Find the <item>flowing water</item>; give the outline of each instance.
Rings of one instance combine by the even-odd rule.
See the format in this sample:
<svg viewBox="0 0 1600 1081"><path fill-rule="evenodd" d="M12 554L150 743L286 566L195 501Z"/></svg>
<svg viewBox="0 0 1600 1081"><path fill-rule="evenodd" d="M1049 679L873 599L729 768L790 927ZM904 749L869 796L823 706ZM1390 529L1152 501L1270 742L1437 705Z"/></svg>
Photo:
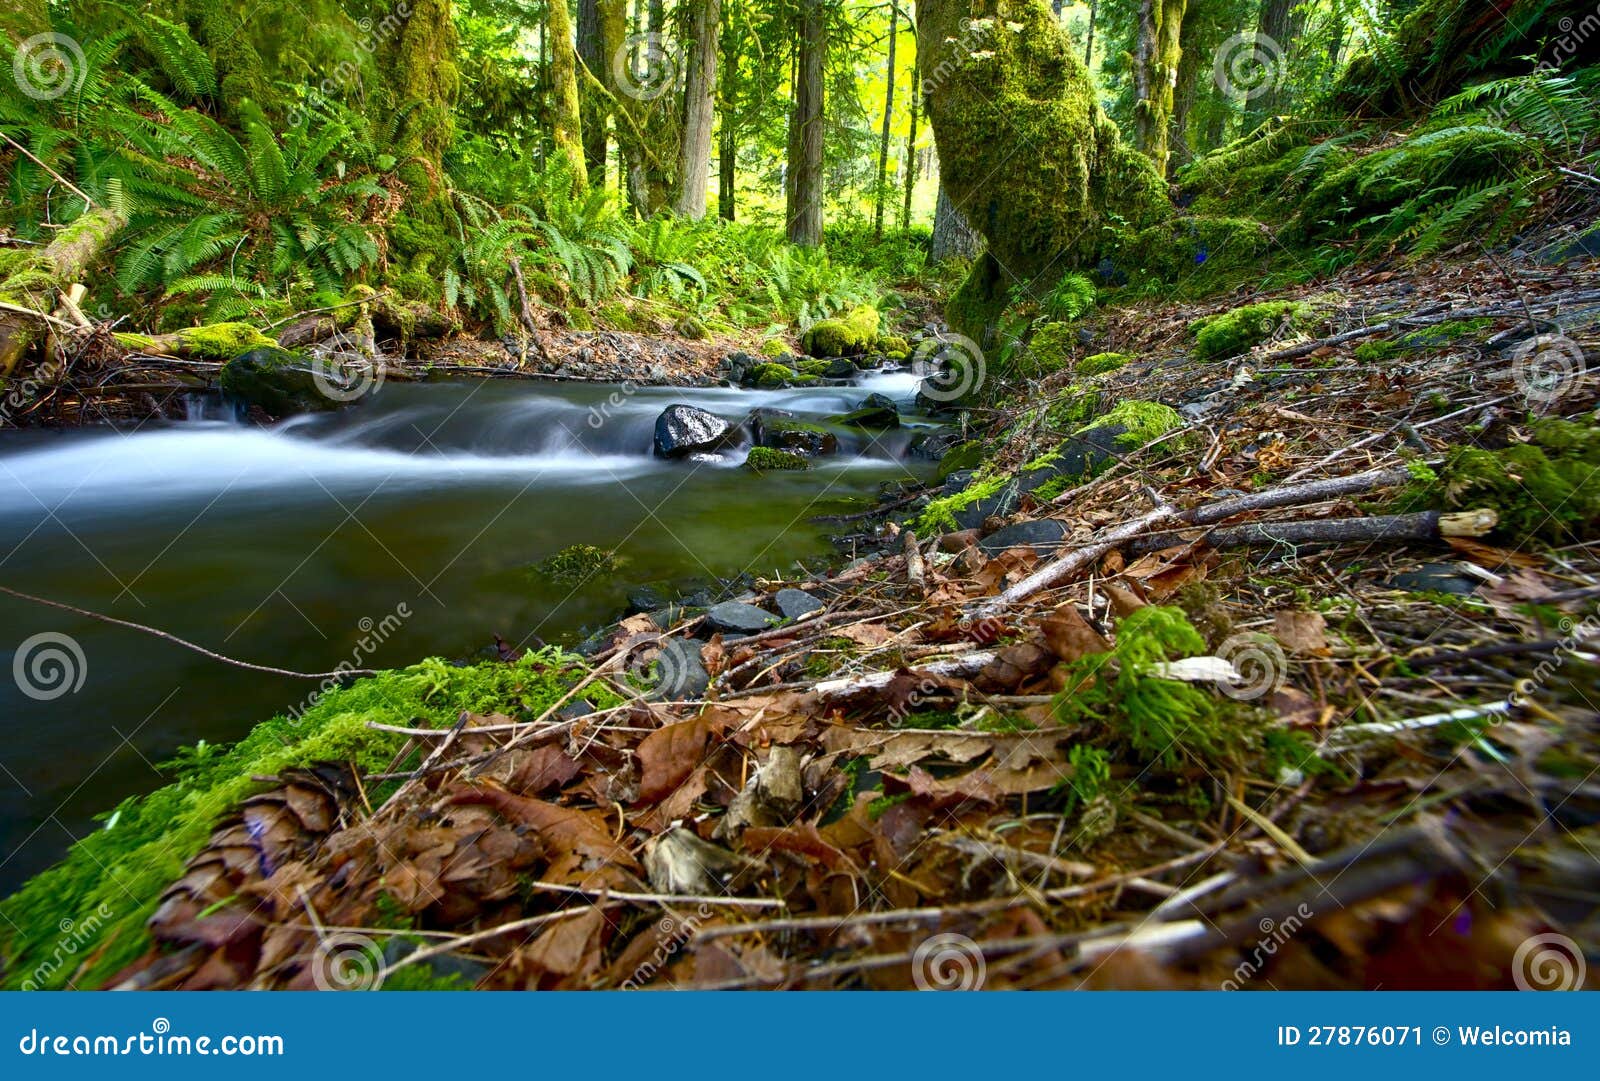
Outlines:
<svg viewBox="0 0 1600 1081"><path fill-rule="evenodd" d="M871 391L908 401L915 377L878 373L855 386L766 392L510 382L387 385L341 413L292 419L269 429L242 424L221 403L197 401L187 422L129 431L15 432L0 440L0 584L167 631L230 657L300 671L405 665L425 656L470 657L500 634L511 643L573 643L618 613L632 585L772 574L829 554L828 527L809 518L858 508L884 483L931 471L904 454L913 431L841 432L840 453L804 473L752 474L736 449L721 463L668 462L651 456L653 421L666 405L685 401L735 421L764 405L814 420L855 407ZM299 706L316 684L233 669L148 635L0 596L0 894L46 865L121 799L165 783L153 767L184 743L237 740L259 719ZM574 590L532 574L529 566L576 542L617 551L618 571Z"/></svg>

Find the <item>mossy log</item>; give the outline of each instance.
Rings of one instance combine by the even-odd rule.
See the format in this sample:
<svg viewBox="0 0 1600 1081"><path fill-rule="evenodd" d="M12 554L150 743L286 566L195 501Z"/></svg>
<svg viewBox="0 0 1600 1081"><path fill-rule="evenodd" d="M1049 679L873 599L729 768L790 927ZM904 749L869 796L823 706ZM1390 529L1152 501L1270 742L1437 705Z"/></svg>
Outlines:
<svg viewBox="0 0 1600 1081"><path fill-rule="evenodd" d="M36 342L46 323L44 316L56 307L56 297L81 279L112 237L127 223L122 212L102 207L89 211L61 231L49 245L37 253L25 254L2 265L5 277L0 280L0 302L38 314L34 316L14 310L0 311L0 376L9 376L28 349Z"/></svg>

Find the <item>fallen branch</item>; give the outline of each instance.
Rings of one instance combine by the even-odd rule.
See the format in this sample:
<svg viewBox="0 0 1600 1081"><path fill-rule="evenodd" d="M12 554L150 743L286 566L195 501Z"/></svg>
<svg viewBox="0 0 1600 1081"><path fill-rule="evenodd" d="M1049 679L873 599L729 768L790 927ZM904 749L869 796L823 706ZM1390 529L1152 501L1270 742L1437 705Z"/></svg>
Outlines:
<svg viewBox="0 0 1600 1081"><path fill-rule="evenodd" d="M1447 514L1436 511L1373 517L1253 523L1213 530L1197 540L1196 544L1218 549L1291 545L1427 541L1450 537L1480 537L1491 531L1498 522L1498 516L1493 510L1478 510ZM1129 545L1129 554L1140 554L1172 546L1171 537L1144 537Z"/></svg>

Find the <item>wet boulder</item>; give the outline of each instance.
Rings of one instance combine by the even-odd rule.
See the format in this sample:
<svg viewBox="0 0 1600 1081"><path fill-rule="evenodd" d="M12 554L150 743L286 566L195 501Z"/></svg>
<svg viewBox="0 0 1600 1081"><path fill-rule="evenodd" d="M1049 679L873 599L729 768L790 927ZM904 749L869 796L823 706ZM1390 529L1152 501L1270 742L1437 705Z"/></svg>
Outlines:
<svg viewBox="0 0 1600 1081"><path fill-rule="evenodd" d="M699 453L711 453L730 442L736 431L728 422L704 410L685 404L675 404L668 407L658 416L654 431L654 454L667 458L680 458Z"/></svg>
<svg viewBox="0 0 1600 1081"><path fill-rule="evenodd" d="M868 396L855 410L831 419L836 423L847 426L871 429L891 429L900 427L900 420L896 403L882 394L875 393Z"/></svg>
<svg viewBox="0 0 1600 1081"><path fill-rule="evenodd" d="M793 414L781 410L765 408L753 411L747 421L753 441L760 446L811 456L834 454L838 449L838 440L835 434L820 426L796 419Z"/></svg>
<svg viewBox="0 0 1600 1081"><path fill-rule="evenodd" d="M752 605L733 601L713 605L706 613L707 622L713 630L737 634L752 634L768 629L779 622L778 616Z"/></svg>
<svg viewBox="0 0 1600 1081"><path fill-rule="evenodd" d="M227 396L248 406L258 408L271 417L282 417L300 413L332 410L345 403L346 384L344 378L329 367L316 364L303 355L278 348L259 348L239 355L224 365L219 378L219 386Z"/></svg>
<svg viewBox="0 0 1600 1081"><path fill-rule="evenodd" d="M778 590L773 598L773 602L779 613L786 619L797 619L812 612L823 610L826 605L805 591L791 587Z"/></svg>

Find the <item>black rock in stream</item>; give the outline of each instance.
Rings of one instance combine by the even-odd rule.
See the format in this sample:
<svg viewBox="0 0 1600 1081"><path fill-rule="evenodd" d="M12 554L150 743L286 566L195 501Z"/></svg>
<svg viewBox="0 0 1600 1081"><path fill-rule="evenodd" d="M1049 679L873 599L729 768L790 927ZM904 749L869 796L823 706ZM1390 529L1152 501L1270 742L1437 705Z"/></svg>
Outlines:
<svg viewBox="0 0 1600 1081"><path fill-rule="evenodd" d="M336 409L345 402L335 395L345 389L342 378L330 370L318 367L303 355L278 348L261 348L243 354L227 362L220 373L219 386L228 397L260 409L271 417L282 417L304 412L316 412Z"/></svg>
<svg viewBox="0 0 1600 1081"><path fill-rule="evenodd" d="M728 422L707 411L685 404L675 404L666 408L656 420L654 431L654 452L658 457L679 458L699 452L713 452L731 441L736 431Z"/></svg>
<svg viewBox="0 0 1600 1081"><path fill-rule="evenodd" d="M896 403L884 395L874 392L866 398L859 407L849 413L833 418L833 422L847 426L874 429L891 429L900 427L900 420Z"/></svg>

